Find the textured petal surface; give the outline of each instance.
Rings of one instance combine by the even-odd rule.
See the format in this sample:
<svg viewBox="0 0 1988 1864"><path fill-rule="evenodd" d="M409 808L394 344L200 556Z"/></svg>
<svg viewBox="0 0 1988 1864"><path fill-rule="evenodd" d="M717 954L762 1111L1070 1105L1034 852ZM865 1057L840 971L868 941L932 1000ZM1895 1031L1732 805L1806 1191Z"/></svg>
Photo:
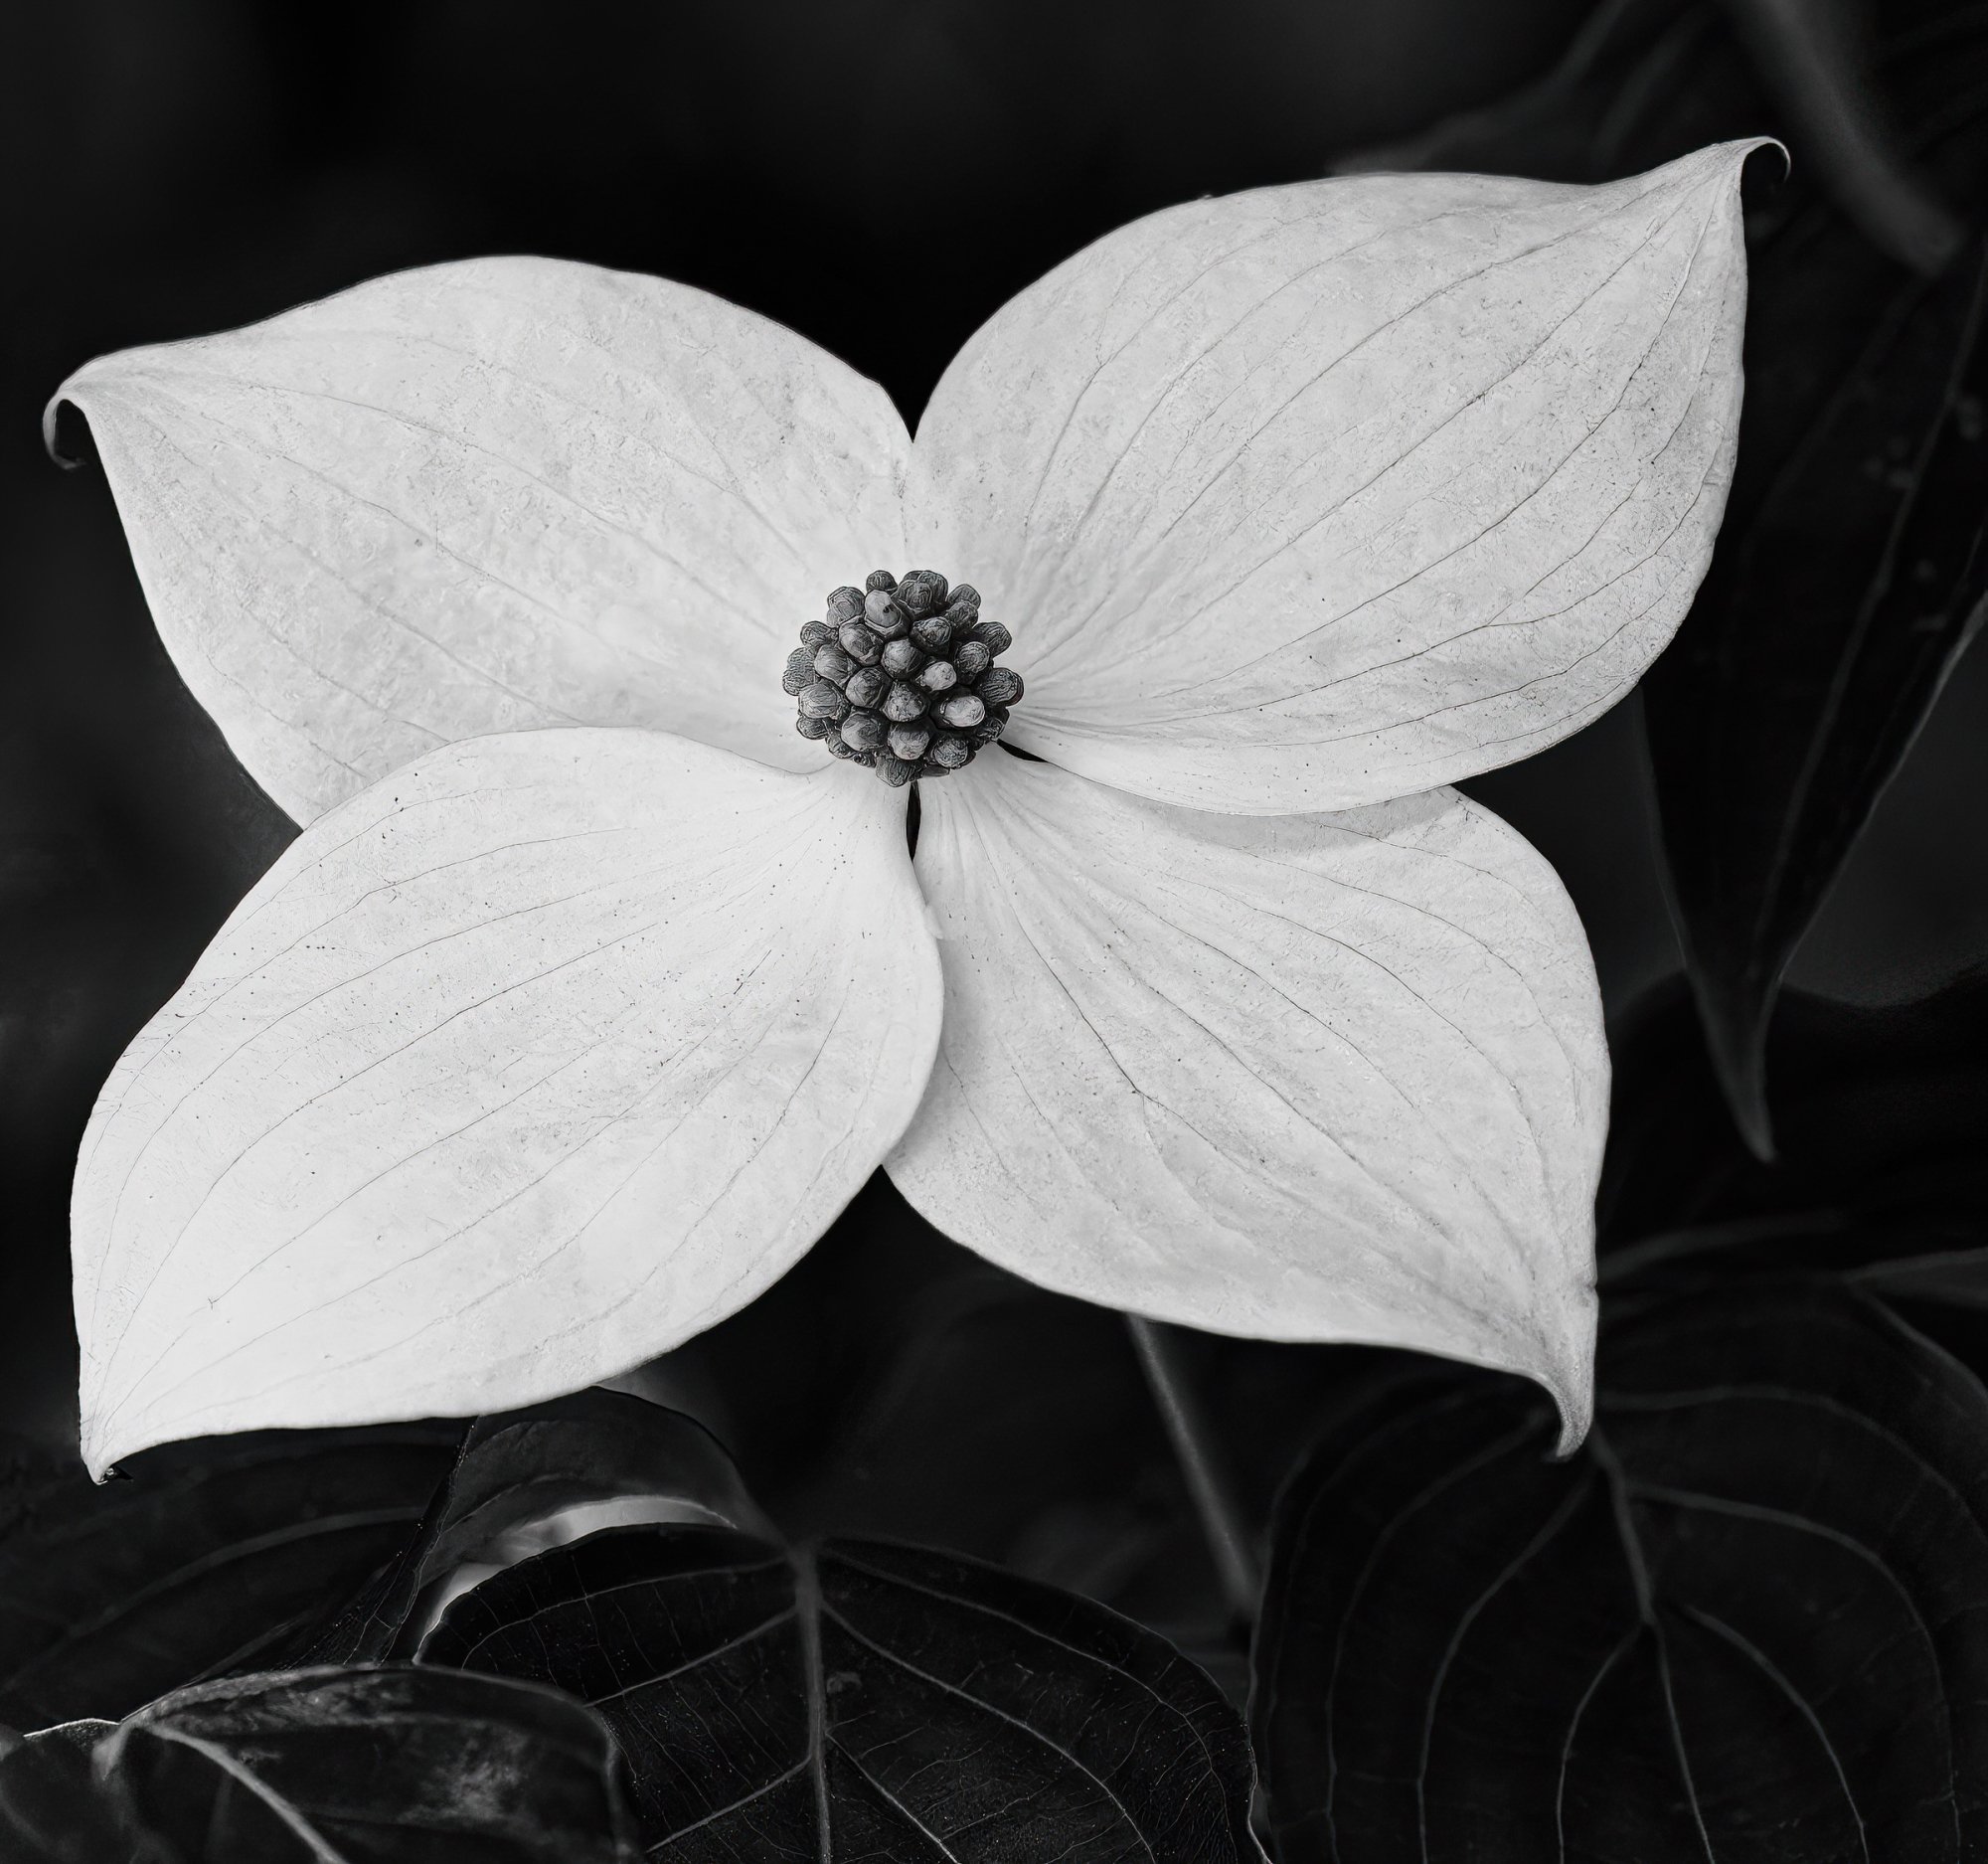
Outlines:
<svg viewBox="0 0 1988 1864"><path fill-rule="evenodd" d="M321 819L273 866L111 1075L84 1140L73 1208L85 1456L93 1470L142 1445L191 1434L505 1410L623 1371L740 1307L801 1255L896 1142L916 1107L936 1039L942 983L903 837L904 798L848 765L803 778L661 734L577 730L502 736L438 750Z"/></svg>
<svg viewBox="0 0 1988 1864"><path fill-rule="evenodd" d="M911 554L975 584L1016 639L1010 658L1031 684L1011 742L1126 789L1201 808L1269 813L1354 806L1419 790L1519 759L1574 731L1622 696L1672 635L1707 565L1731 474L1740 402L1744 273L1737 180L1748 144L1728 144L1601 189L1451 175L1373 176L1308 183L1176 207L1105 238L1011 302L969 342L940 385L918 431L911 478Z"/></svg>
<svg viewBox="0 0 1988 1864"><path fill-rule="evenodd" d="M939 925L946 991L943 1037L923 1106L887 1168L909 1198L938 1227L1006 1268L1050 1287L1159 1318L1241 1335L1398 1344L1524 1372L1552 1389L1573 1432L1588 1415L1592 1326L1592 1198L1605 1122L1607 1069L1596 986L1579 923L1548 863L1514 832L1466 798L1442 791L1344 815L1268 818L1190 812L1125 795L1045 764L992 756L961 778L928 785L915 865Z"/></svg>
<svg viewBox="0 0 1988 1864"><path fill-rule="evenodd" d="M643 726L677 732L794 769L819 762L796 741L779 676L794 633L832 588L903 557L900 496L908 436L885 392L784 328L688 286L545 258L493 258L397 273L233 334L119 353L86 365L57 395L86 412L160 634L190 687L268 793L302 822L434 745L482 734L569 724Z"/></svg>

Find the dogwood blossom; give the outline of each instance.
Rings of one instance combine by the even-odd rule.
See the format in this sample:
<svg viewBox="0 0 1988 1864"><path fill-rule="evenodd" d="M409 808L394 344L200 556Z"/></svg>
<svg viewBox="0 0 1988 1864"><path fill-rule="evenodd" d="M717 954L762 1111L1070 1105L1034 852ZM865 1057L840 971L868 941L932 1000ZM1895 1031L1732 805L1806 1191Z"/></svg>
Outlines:
<svg viewBox="0 0 1988 1864"><path fill-rule="evenodd" d="M1097 242L995 314L947 370L911 441L884 392L785 329L682 284L528 257L402 272L235 333L100 358L59 391L87 415L163 641L245 764L305 827L115 1068L84 1137L73 1209L84 1453L92 1468L175 1436L515 1407L621 1372L735 1311L791 1266L879 1165L940 1230L1037 1283L1147 1315L1244 1335L1392 1343L1527 1373L1553 1391L1572 1442L1591 1402L1592 1213L1608 1076L1593 972L1578 921L1550 867L1515 832L1444 784L1554 744L1618 700L1675 631L1709 559L1735 455L1744 278L1736 143L1594 190L1464 175L1311 182L1172 208ZM922 774L916 856L907 853L907 797L795 720L795 691L827 664L842 683L812 702L846 754L896 758L875 727L843 736L858 659L807 658L867 593L921 567L979 593L952 618L1012 635L1005 743L941 772L934 693L904 700L897 783ZM930 681L982 677L974 655Z"/></svg>

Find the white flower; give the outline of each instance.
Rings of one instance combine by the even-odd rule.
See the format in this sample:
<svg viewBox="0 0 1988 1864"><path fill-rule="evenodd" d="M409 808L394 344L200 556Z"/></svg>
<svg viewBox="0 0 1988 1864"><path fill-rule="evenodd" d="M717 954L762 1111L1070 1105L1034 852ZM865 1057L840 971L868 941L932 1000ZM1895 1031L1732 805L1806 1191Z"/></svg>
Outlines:
<svg viewBox="0 0 1988 1864"><path fill-rule="evenodd" d="M1440 785L1555 743L1619 699L1675 630L1708 561L1734 457L1743 286L1736 143L1597 190L1454 175L1328 180L1173 208L1098 242L998 312L951 365L911 442L884 393L784 329L682 285L536 258L481 260L393 275L241 332L99 359L59 392L87 413L158 626L186 681L271 795L307 825L115 1068L82 1148L74 1226L87 1461L190 1434L508 1408L612 1375L734 1312L793 1263L879 1164L939 1229L1036 1282L1137 1312L1243 1335L1389 1342L1529 1373L1553 1390L1573 1440L1590 1405L1592 1195L1605 1122L1606 1062L1591 966L1575 916L1547 864L1496 818ZM1028 683L1006 742L922 793L915 869L906 852L906 795L798 736L781 672L796 631L836 586L915 565L976 585Z"/></svg>

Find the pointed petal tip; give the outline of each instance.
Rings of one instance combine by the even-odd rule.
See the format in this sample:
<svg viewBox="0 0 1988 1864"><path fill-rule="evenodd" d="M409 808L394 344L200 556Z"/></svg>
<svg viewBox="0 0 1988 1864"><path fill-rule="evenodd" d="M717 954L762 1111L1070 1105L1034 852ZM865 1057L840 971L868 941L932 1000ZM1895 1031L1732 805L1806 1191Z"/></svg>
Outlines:
<svg viewBox="0 0 1988 1864"><path fill-rule="evenodd" d="M1592 1425L1594 1406L1594 1380L1597 1298L1591 1275L1572 1296L1569 1323L1559 1337L1540 1337L1538 1358L1533 1364L1510 1367L1537 1382L1551 1397L1559 1414L1560 1430L1552 1455L1555 1461L1566 1461L1581 1447Z"/></svg>
<svg viewBox="0 0 1988 1864"><path fill-rule="evenodd" d="M1601 185L1633 188L1638 181L1653 181L1660 177L1674 176L1682 180L1690 180L1709 172L1736 184L1747 160L1761 149L1770 147L1781 153L1784 179L1791 171L1791 157L1785 144L1775 137L1762 134L1707 144L1618 183Z"/></svg>
<svg viewBox="0 0 1988 1864"><path fill-rule="evenodd" d="M118 354L94 356L69 372L46 402L41 419L41 430L45 450L50 459L64 470L74 470L89 462L85 454L65 449L61 440L62 412L66 408L86 422L92 417L82 392L86 388L95 390L106 376L112 374ZM120 354L145 356L161 345ZM96 436L91 432L92 445Z"/></svg>
<svg viewBox="0 0 1988 1864"><path fill-rule="evenodd" d="M1781 155L1783 167L1782 178L1785 182L1792 174L1792 155L1786 145L1777 138L1769 136L1759 136L1749 140L1740 159L1763 147L1772 147Z"/></svg>
<svg viewBox="0 0 1988 1864"><path fill-rule="evenodd" d="M72 374L49 400L42 415L42 436L45 449L50 459L63 470L76 470L85 462L81 455L66 452L60 444L59 431L60 412L65 405L78 406L71 397L71 390L78 377Z"/></svg>
<svg viewBox="0 0 1988 1864"><path fill-rule="evenodd" d="M126 1442L115 1438L107 1428L108 1420L84 1407L79 1437L79 1453L91 1480L100 1486L119 1477L118 1459L136 1449L150 1446L141 1442Z"/></svg>
<svg viewBox="0 0 1988 1864"><path fill-rule="evenodd" d="M1570 1386L1548 1381L1547 1388L1558 1409L1561 1429L1553 1454L1555 1461L1567 1461L1580 1448L1592 1425L1593 1401L1591 1369L1584 1369L1577 1383Z"/></svg>
<svg viewBox="0 0 1988 1864"><path fill-rule="evenodd" d="M93 1363L86 1351L78 1386L79 1412L78 1453L92 1482L100 1485L127 1478L121 1465L128 1457L194 1433L154 1428L147 1423L134 1429L125 1414L131 1393L115 1394L104 1387L102 1362Z"/></svg>
<svg viewBox="0 0 1988 1864"><path fill-rule="evenodd" d="M1694 155L1679 159L1689 161L1709 155L1723 158L1729 173L1736 177L1750 156L1761 149L1771 147L1781 155L1784 180L1792 173L1792 156L1784 142L1772 135L1760 134L1708 145Z"/></svg>

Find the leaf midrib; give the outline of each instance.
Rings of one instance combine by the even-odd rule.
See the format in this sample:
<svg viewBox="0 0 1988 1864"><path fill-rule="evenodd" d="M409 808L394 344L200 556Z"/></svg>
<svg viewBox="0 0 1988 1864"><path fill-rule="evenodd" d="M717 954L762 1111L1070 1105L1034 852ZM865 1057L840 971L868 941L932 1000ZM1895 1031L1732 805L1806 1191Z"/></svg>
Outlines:
<svg viewBox="0 0 1988 1864"><path fill-rule="evenodd" d="M802 1682L808 1718L807 1764L814 1796L818 1864L833 1864L831 1811L826 1770L826 1684L821 1645L821 1589L816 1554L811 1547L794 1548L790 1556L795 1578L795 1601L801 1644Z"/></svg>

